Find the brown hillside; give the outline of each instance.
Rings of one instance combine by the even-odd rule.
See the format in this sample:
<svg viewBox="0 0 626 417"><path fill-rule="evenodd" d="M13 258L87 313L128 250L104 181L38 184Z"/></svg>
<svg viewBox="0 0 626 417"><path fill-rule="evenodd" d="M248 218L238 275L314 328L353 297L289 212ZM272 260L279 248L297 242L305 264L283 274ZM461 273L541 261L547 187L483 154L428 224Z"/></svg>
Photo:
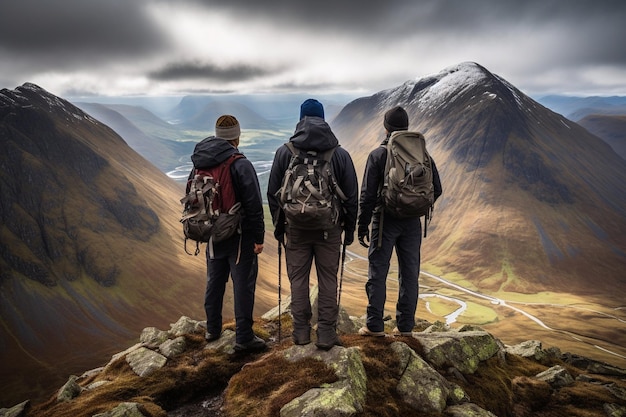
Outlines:
<svg viewBox="0 0 626 417"><path fill-rule="evenodd" d="M142 158L111 130L68 103L31 84L26 84L13 91L4 89L0 94L0 172L1 190L0 263L2 366L0 406L8 405L64 379L69 372L99 363L108 355L126 345L135 333L150 321L166 325L182 314L201 315L205 275L204 258L189 257L183 252L179 219L181 187Z"/></svg>
<svg viewBox="0 0 626 417"><path fill-rule="evenodd" d="M590 132L606 141L622 158L626 159L626 115L615 115L591 114L577 121L577 123L584 127Z"/></svg>

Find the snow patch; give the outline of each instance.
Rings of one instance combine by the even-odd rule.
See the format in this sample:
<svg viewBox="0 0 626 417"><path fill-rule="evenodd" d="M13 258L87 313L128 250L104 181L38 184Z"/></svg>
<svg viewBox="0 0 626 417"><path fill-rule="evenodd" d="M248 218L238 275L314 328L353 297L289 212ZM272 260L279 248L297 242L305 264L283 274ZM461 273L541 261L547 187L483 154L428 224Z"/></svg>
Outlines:
<svg viewBox="0 0 626 417"><path fill-rule="evenodd" d="M438 81L430 86L425 92L422 98L421 102L430 103L432 108L436 108L452 102L464 91L471 88L479 83L486 78L485 71L477 65L472 63L463 63L445 69L438 74L433 76Z"/></svg>

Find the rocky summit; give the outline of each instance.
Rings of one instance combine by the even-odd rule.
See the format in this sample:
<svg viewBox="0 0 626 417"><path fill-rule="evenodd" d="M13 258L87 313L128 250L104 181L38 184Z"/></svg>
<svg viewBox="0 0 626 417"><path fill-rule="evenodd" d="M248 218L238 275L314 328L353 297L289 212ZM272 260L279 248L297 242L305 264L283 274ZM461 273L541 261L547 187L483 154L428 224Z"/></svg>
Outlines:
<svg viewBox="0 0 626 417"><path fill-rule="evenodd" d="M569 353L563 353L556 347L544 348L540 341L532 340L513 346L505 345L491 334L476 327L466 326L454 329L443 323L420 322L410 336L392 336L393 319L386 320L386 337L358 336L353 330L363 324L363 318L349 317L343 309L337 326L342 344L327 351L317 349L314 343L302 346L293 345L290 339L291 325L287 300L280 316L274 310L257 319L254 332L270 342L268 351L256 353L235 352L234 324L227 324L219 340L208 342L204 339L205 323L183 316L166 331L151 326L142 331L136 344L116 354L102 367L68 377L67 382L42 403L26 401L11 408L0 409L1 417L58 416L130 417L235 416L436 416L626 416L626 370Z"/></svg>

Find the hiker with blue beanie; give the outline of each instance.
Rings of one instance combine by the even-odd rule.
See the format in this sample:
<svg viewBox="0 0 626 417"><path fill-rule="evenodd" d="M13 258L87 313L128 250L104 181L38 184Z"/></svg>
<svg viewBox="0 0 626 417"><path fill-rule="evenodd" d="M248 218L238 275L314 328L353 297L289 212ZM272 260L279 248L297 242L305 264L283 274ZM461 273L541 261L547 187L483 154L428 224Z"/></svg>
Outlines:
<svg viewBox="0 0 626 417"><path fill-rule="evenodd" d="M351 156L341 147L330 127L324 119L324 108L318 100L308 99L300 107L300 118L294 134L287 143L277 149L270 174L267 195L275 230L275 238L285 247L287 271L291 288L291 313L293 321L292 341L298 345L305 345L311 342L311 326L312 310L310 302L309 276L314 258L319 288L317 336L316 347L326 350L341 344L336 333L338 313L337 280L342 244L342 231L344 235L343 245L349 245L353 242L356 223L358 196L357 176ZM304 174L289 190L285 186L288 182L285 178L296 170L296 164L302 165L307 163L311 172L322 166L330 167L329 178L332 195L328 198L327 207L319 208L332 214L323 226L318 226L314 222L306 223L309 201L302 201L301 213L297 209L291 210L290 203L286 203L287 195L297 194L297 185L302 186ZM317 184L309 184L312 200L326 190L325 180Z"/></svg>

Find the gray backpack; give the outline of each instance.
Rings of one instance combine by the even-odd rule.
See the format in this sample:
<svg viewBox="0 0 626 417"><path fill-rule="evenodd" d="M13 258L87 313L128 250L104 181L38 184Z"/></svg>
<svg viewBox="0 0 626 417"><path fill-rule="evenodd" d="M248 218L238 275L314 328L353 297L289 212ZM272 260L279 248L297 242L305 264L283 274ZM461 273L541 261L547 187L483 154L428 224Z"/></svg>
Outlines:
<svg viewBox="0 0 626 417"><path fill-rule="evenodd" d="M398 218L420 217L425 216L427 221L431 218L434 201L434 190L432 164L431 158L426 149L425 138L421 133L406 131L396 131L391 134L387 144L387 156L384 174L384 180L381 193L385 211ZM426 236L426 227L424 232Z"/></svg>
<svg viewBox="0 0 626 417"><path fill-rule="evenodd" d="M276 194L281 204L288 225L296 229L317 230L327 230L339 224L341 217L340 212L341 204L340 200L346 200L335 179L330 162L336 147L324 152L306 151L301 151L295 148L289 141L286 145L292 153L292 157L283 179L282 186Z"/></svg>

